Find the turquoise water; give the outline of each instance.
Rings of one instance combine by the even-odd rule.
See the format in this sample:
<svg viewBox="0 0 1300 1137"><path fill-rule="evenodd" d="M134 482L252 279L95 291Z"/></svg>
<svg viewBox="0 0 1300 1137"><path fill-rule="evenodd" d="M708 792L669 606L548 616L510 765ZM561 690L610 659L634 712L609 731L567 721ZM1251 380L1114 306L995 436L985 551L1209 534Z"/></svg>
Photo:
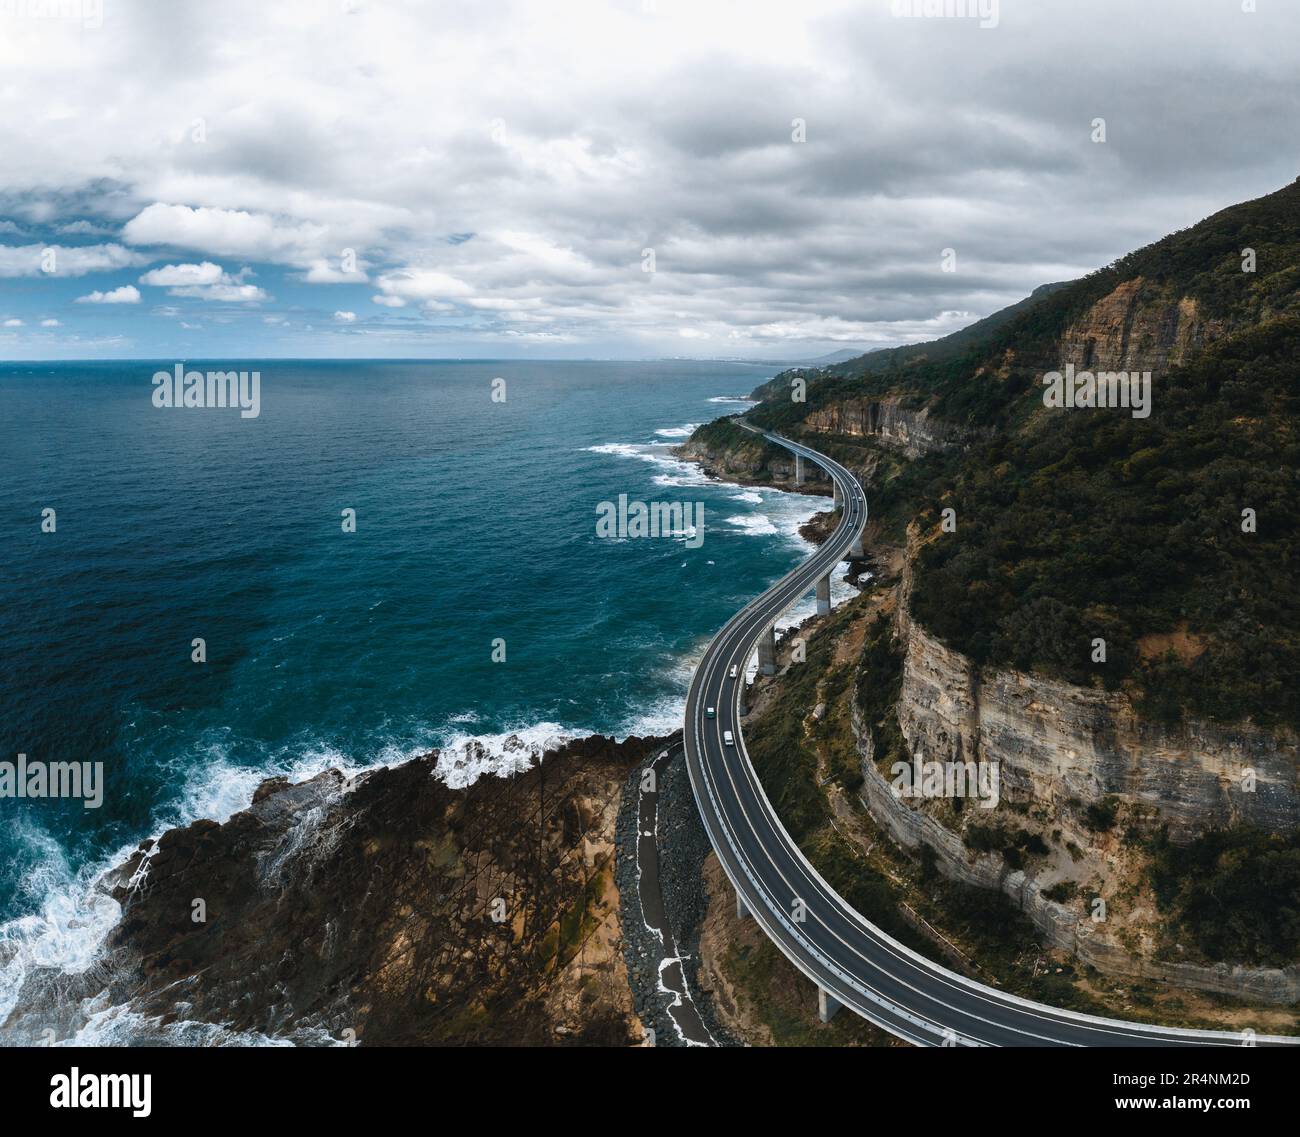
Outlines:
<svg viewBox="0 0 1300 1137"><path fill-rule="evenodd" d="M242 362L211 365L261 371L261 415L245 420L234 409L155 409L150 378L165 362L0 365L0 548L0 760L104 761L105 802L0 800L0 970L40 953L75 967L115 912L82 895L89 879L124 848L168 825L241 809L259 780L274 772L302 776L331 764L353 769L445 746L443 775L453 782L514 768L547 742L566 735L656 733L676 728L693 663L727 617L807 552L796 526L823 503L816 499L713 483L666 453L694 424L743 409L742 396L773 373L769 367L683 362ZM704 537L696 549L684 537L615 541L596 537L596 504L625 493L633 500L704 502ZM43 508L56 509L57 532L40 532ZM357 532L342 532L341 510L356 509ZM193 639L206 640L207 663L191 662ZM505 403L490 399L495 377L506 379ZM504 640L505 662L492 661L496 639Z"/></svg>

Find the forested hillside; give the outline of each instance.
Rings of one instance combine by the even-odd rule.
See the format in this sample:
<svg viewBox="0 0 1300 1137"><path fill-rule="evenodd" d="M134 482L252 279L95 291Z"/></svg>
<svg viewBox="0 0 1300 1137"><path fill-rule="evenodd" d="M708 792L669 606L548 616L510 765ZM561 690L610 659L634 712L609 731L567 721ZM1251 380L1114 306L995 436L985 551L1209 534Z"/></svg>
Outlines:
<svg viewBox="0 0 1300 1137"><path fill-rule="evenodd" d="M1025 302L942 341L867 356L832 368L777 376L751 421L796 434L815 411L842 400L886 399L966 429L964 446L922 459L870 488L874 518L894 534L914 520L928 538L919 555L913 605L916 617L943 640L978 661L1032 669L1080 683L1129 688L1147 714L1300 725L1300 602L1295 598L1300 539L1296 513L1300 476L1300 181L1262 199L1232 207L1071 284L1041 289ZM1073 362L1078 368L1127 367L1152 371L1152 414L1139 419L1123 408L1047 408L1042 401L1042 374ZM940 532L940 510L956 510L956 532ZM806 402L790 398L793 378L807 380ZM1097 637L1106 640L1105 662L1092 661Z"/></svg>

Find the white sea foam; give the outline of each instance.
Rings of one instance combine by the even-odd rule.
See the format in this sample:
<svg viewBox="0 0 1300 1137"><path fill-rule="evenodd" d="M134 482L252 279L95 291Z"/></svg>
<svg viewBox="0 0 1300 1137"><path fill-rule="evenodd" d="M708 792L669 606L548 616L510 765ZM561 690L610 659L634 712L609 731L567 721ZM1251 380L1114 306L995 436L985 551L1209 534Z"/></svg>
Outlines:
<svg viewBox="0 0 1300 1137"><path fill-rule="evenodd" d="M742 504L763 506L761 514L728 516L726 523L744 533L754 536L781 535L802 551L813 548L799 533L800 527L818 511L829 507L830 498L771 489L757 490L711 477L696 463L676 458L666 444L606 443L585 448L589 452L640 460L656 465L661 471L651 478L655 485L673 488L710 486L738 491L729 495L730 499Z"/></svg>
<svg viewBox="0 0 1300 1137"><path fill-rule="evenodd" d="M757 405L758 401L745 396L716 396L708 399L708 402L716 404L724 404L728 403L752 405Z"/></svg>
<svg viewBox="0 0 1300 1137"><path fill-rule="evenodd" d="M800 534L799 529L817 513L830 508L832 499L781 491L766 490L762 509L778 532L793 546L805 553L810 552L815 546Z"/></svg>
<svg viewBox="0 0 1300 1137"><path fill-rule="evenodd" d="M435 771L436 776L451 788L464 788L486 775L508 777L530 769L544 752L590 732L577 732L556 723L547 722L490 735L456 735L441 748Z"/></svg>
<svg viewBox="0 0 1300 1137"><path fill-rule="evenodd" d="M683 463L676 472L656 475L652 480L655 485L666 487L700 487L714 484L711 479L696 467Z"/></svg>
<svg viewBox="0 0 1300 1137"><path fill-rule="evenodd" d="M669 487L698 486L718 484L706 475L695 463L684 461L672 455L670 446L665 443L607 443L585 448L588 452L640 460L659 467L661 471L652 478L653 484Z"/></svg>
<svg viewBox="0 0 1300 1137"><path fill-rule="evenodd" d="M830 506L830 498L771 489L758 490L706 476L699 464L674 457L669 447L663 444L605 443L585 448L589 452L640 460L656 465L662 470L651 478L654 484L666 487L718 487L736 491L728 498L742 504L763 506L762 511L749 515L736 515L726 518L726 523L743 533L754 536L780 535L802 550L810 550L813 546L799 535L799 528L817 512Z"/></svg>
<svg viewBox="0 0 1300 1137"><path fill-rule="evenodd" d="M737 515L726 518L726 523L751 536L767 536L776 535L781 532L770 518L762 514L754 514L750 515Z"/></svg>
<svg viewBox="0 0 1300 1137"><path fill-rule="evenodd" d="M40 850L34 866L20 885L20 895L32 899L39 910L0 925L0 1023L10 1014L30 973L45 967L70 975L83 973L99 960L104 939L120 918L121 906L97 884L102 875L128 859L138 845L132 842L104 858L72 871L61 845L35 826L13 826L12 838ZM184 756L184 784L176 799L156 814L153 838L170 828L186 826L201 818L223 822L250 804L254 790L264 778L280 774L297 783L334 766L350 778L366 767L322 744L299 751L285 749L268 756L264 764L249 766L228 761L223 743L210 740L198 749L203 759L194 763L192 754Z"/></svg>
<svg viewBox="0 0 1300 1137"><path fill-rule="evenodd" d="M666 438L688 438L701 425L697 423L688 423L682 426L669 428L659 429L655 431L656 435Z"/></svg>
<svg viewBox="0 0 1300 1137"><path fill-rule="evenodd" d="M644 457L643 453L648 447L643 444L617 443L605 443L584 448L585 452L626 457Z"/></svg>
<svg viewBox="0 0 1300 1137"><path fill-rule="evenodd" d="M123 1004L111 1005L101 998L85 1001L80 1009L85 1018L84 1024L72 1037L57 1041L57 1046L80 1046L151 1045L201 1047L237 1046L243 1047L336 1046L349 1045L345 1040L332 1037L320 1027L300 1027L284 1037L269 1036L259 1032L239 1031L224 1025L180 1018L164 1023L161 1018L149 1018Z"/></svg>
<svg viewBox="0 0 1300 1137"><path fill-rule="evenodd" d="M15 825L8 836L16 848L35 845L41 857L20 885L20 894L40 898L38 911L0 925L0 1024L6 1019L15 1006L27 977L38 969L49 968L72 976L88 970L99 959L101 943L120 917L120 905L94 884L105 870L125 859L135 846L125 846L106 861L72 871L58 842L33 827Z"/></svg>
<svg viewBox="0 0 1300 1137"><path fill-rule="evenodd" d="M330 769L337 769L349 780L370 767L402 760L422 750L383 746L371 761L358 761L337 748L316 740L305 740L299 744L281 747L264 755L256 765L230 761L228 741L209 741L201 748L202 760L194 763L192 755L185 755L183 767L184 784L177 800L159 813L160 832L168 828L188 825L199 819L210 819L223 823L248 806L259 783L270 777L283 777L294 783L306 781Z"/></svg>
<svg viewBox="0 0 1300 1137"><path fill-rule="evenodd" d="M637 736L642 737L669 735L682 728L685 708L685 694L697 660L684 660L681 667L673 670L685 672L675 677L674 685L680 687L680 694L661 697L626 723L620 725L619 737Z"/></svg>

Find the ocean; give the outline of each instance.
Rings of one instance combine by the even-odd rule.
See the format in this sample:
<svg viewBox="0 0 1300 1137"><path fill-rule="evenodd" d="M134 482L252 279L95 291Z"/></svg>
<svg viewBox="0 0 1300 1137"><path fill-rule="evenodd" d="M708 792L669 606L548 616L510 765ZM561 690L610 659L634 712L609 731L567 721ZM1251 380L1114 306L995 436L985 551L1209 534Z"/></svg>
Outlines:
<svg viewBox="0 0 1300 1137"><path fill-rule="evenodd" d="M697 424L746 407L743 396L774 373L770 366L696 362L260 361L187 366L260 372L260 413L244 418L236 408L156 408L151 377L175 360L0 365L0 700L1 762L103 762L103 802L0 798L0 1023L30 968L85 969L118 916L117 905L91 887L95 878L142 839L201 817L222 820L247 804L258 781L274 774L303 778L331 765L350 772L442 747L441 775L452 784L511 773L566 736L667 733L679 727L687 681L708 640L734 611L808 553L797 528L826 500L714 482L668 453ZM625 494L631 501L703 503L704 531L649 539L596 536L597 506Z"/></svg>

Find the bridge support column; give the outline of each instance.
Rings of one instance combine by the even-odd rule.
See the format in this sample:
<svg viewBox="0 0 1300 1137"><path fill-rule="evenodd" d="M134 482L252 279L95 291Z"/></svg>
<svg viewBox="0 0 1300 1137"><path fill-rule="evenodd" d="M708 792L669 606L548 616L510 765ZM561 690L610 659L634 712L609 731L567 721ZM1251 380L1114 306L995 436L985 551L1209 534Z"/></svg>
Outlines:
<svg viewBox="0 0 1300 1137"><path fill-rule="evenodd" d="M746 679L742 676L739 682L738 703L739 714L743 717L749 715L749 685Z"/></svg>
<svg viewBox="0 0 1300 1137"><path fill-rule="evenodd" d="M862 559L865 554L863 544L861 531L855 538L848 551L849 557Z"/></svg>
<svg viewBox="0 0 1300 1137"><path fill-rule="evenodd" d="M766 676L775 675L777 670L777 657L774 625L769 625L759 640L758 653L761 673Z"/></svg>
<svg viewBox="0 0 1300 1137"><path fill-rule="evenodd" d="M804 463L803 455L795 454L795 485L799 486L803 485L805 480Z"/></svg>
<svg viewBox="0 0 1300 1137"><path fill-rule="evenodd" d="M833 486L833 509L838 510L842 507L843 503L840 488L838 481L832 478Z"/></svg>
<svg viewBox="0 0 1300 1137"><path fill-rule="evenodd" d="M751 914L743 899L742 895L737 890L736 897L736 915L738 920L742 920L750 916Z"/></svg>
<svg viewBox="0 0 1300 1137"><path fill-rule="evenodd" d="M816 586L816 593L817 615L822 616L827 615L831 612L830 589L830 575L818 579Z"/></svg>
<svg viewBox="0 0 1300 1137"><path fill-rule="evenodd" d="M818 991L819 1018L822 1023L827 1023L841 1007L840 1003L824 989L819 986Z"/></svg>

